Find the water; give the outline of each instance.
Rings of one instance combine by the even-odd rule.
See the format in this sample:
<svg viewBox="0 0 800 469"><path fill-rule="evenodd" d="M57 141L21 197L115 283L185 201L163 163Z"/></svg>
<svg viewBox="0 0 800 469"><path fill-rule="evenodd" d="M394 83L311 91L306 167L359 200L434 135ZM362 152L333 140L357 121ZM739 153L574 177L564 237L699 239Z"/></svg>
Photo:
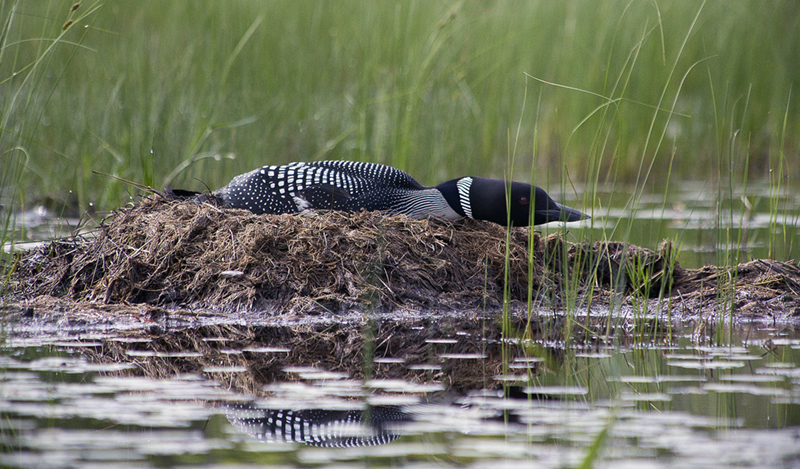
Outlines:
<svg viewBox="0 0 800 469"><path fill-rule="evenodd" d="M16 213L12 220L12 225L15 229L11 233L12 242L4 244L4 249L7 253L12 249L30 249L40 246L50 239L60 238L69 236L76 231L85 232L92 226L77 218L69 218L61 217L40 204L30 209ZM0 217L5 216L0 209Z"/></svg>
<svg viewBox="0 0 800 469"><path fill-rule="evenodd" d="M667 193L646 191L636 202L634 188L625 186L599 187L596 193L597 205L594 209L593 218L584 222L568 224L573 241L604 240L627 241L638 246L655 250L664 239L672 240L680 248L679 261L684 268L698 268L705 265L721 265L742 263L750 260L770 258L784 260L800 258L800 207L800 193L783 189L780 194L766 184L751 184L746 191L738 188L732 192L704 183L688 181L674 184ZM556 191L555 196L570 206L581 208L584 203L582 199L570 199L570 193L565 193L563 198ZM544 233L561 231L557 225L546 226Z"/></svg>
<svg viewBox="0 0 800 469"><path fill-rule="evenodd" d="M699 344L679 334L675 346L635 345L585 348L520 341L513 347L456 332L415 344L414 355L401 348L393 355L378 347L379 357L366 365L357 352L344 346L349 340L331 340L329 333L307 335L303 346L281 347L277 328L184 328L159 337L133 332L76 337L48 337L11 334L0 351L0 458L2 467L208 467L222 464L246 467L577 467L599 445L594 467L800 467L800 334L788 329L737 330L728 346ZM486 353L465 354L459 344L474 345ZM465 369L478 378L465 380ZM505 359L493 352L504 347Z"/></svg>

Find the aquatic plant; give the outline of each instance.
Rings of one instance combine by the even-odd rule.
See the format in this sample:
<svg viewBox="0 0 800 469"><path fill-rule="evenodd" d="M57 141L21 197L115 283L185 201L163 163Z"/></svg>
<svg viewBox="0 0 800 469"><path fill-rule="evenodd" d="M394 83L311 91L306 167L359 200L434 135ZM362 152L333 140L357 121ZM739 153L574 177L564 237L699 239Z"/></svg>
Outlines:
<svg viewBox="0 0 800 469"><path fill-rule="evenodd" d="M113 209L128 199L128 188L116 182L95 183L91 169L159 188L166 181L219 187L236 174L263 164L322 158L360 160L393 164L429 184L468 173L502 178L506 169L508 129L516 129L524 93L537 97L539 124L531 126L531 115L522 116L519 158L512 172L526 180L531 166L530 146L535 132L540 150L535 163L538 183L559 176L564 165L579 181L604 184L636 180L645 144L655 172L664 173L670 152L675 154L675 173L679 178L712 175L716 133L703 124L714 120L707 81L735 100L752 90L741 135L753 134L753 161L759 166L779 140L763 130L777 127L788 103L785 146L796 148L797 102L785 100L795 69L797 16L787 1L766 10L755 0L731 3L711 0L703 10L700 26L688 36L684 34L698 6L679 2L628 2L620 0L587 9L579 2L528 2L523 5L476 2L409 2L396 5L327 2L262 4L203 2L201 7L188 9L181 5L136 5L115 1L86 31L80 67L67 67L59 77L59 91L50 95L45 112L50 130L38 136L45 150L35 152L30 163L38 171L23 180L29 198L55 197L75 189L80 203ZM688 74L672 119L664 111L656 120L674 151L652 152L657 138L647 139L653 112L680 44L686 42L676 72L700 62L709 73ZM19 25L30 37L65 24L54 1L20 2L24 17ZM577 93L532 83L524 74L592 93ZM771 73L770 57L785 61L779 73ZM69 62L69 56L52 58L53 67ZM74 34L85 22L76 18L68 33ZM761 47L770 47L771 54L760 54Z"/></svg>
<svg viewBox="0 0 800 469"><path fill-rule="evenodd" d="M25 8L30 5L17 1L0 1L0 18L4 19L0 37L0 150L0 243L0 296L4 296L9 280L10 270L13 266L10 256L17 241L15 211L25 209L29 188L24 177L26 171L35 170L34 156L44 144L41 139L41 128L47 124L45 109L59 85L58 77L65 73L68 64L81 48L89 25L81 32L75 35L74 26L76 22L94 21L100 4L84 6L80 3L76 3L66 9L48 5L47 16L62 18L58 27L43 28L41 37L34 35L24 26L27 19ZM58 179L57 173L46 178ZM53 57L66 58L65 63Z"/></svg>

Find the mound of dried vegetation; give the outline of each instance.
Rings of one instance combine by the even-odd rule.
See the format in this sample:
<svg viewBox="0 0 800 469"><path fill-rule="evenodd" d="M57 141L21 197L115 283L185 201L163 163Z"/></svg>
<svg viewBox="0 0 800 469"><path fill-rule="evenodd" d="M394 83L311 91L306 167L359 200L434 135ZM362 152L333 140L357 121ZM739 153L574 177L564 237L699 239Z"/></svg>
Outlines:
<svg viewBox="0 0 800 469"><path fill-rule="evenodd" d="M686 306L688 301L702 302L710 294L719 295L724 278L733 290L759 284L773 295L795 295L781 304L791 309L800 291L800 270L795 265L763 261L742 266L736 271L713 269L686 271L678 266L672 246L666 242L657 253L621 243L570 244L555 236L544 238L528 228L507 229L491 223L466 220L453 223L433 220L413 220L374 213L311 212L299 215L254 215L248 211L221 209L210 203L174 202L155 195L113 213L101 225L95 237L55 242L19 257L12 273L12 295L23 300L42 296L116 304L145 304L165 308L195 308L303 313L317 311L423 309L492 310L502 307L504 298L520 306L532 300L558 308L567 288L577 297L602 298L613 290L646 298L675 296ZM736 280L739 270L742 274L743 283Z"/></svg>

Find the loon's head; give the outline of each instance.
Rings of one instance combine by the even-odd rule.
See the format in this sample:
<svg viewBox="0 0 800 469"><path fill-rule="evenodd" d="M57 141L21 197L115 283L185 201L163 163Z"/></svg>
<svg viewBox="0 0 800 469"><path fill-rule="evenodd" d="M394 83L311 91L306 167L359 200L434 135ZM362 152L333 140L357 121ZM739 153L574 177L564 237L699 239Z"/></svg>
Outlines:
<svg viewBox="0 0 800 469"><path fill-rule="evenodd" d="M525 226L542 224L555 221L569 222L591 218L577 210L557 203L541 188L524 183L476 177L464 177L443 183L435 187L440 190L450 206L461 215L474 219L490 221L502 225Z"/></svg>

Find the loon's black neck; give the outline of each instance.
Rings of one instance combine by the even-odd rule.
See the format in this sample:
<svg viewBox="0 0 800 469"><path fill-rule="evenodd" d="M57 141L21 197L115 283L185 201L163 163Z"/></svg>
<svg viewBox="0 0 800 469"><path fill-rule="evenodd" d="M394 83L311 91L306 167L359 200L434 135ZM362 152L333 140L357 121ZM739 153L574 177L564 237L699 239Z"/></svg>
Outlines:
<svg viewBox="0 0 800 469"><path fill-rule="evenodd" d="M537 225L555 221L569 222L589 218L588 216L576 210L557 203L541 188L524 183L477 177L465 177L445 182L436 187L455 211L463 216L480 220L490 221L505 226L509 225L520 226Z"/></svg>

